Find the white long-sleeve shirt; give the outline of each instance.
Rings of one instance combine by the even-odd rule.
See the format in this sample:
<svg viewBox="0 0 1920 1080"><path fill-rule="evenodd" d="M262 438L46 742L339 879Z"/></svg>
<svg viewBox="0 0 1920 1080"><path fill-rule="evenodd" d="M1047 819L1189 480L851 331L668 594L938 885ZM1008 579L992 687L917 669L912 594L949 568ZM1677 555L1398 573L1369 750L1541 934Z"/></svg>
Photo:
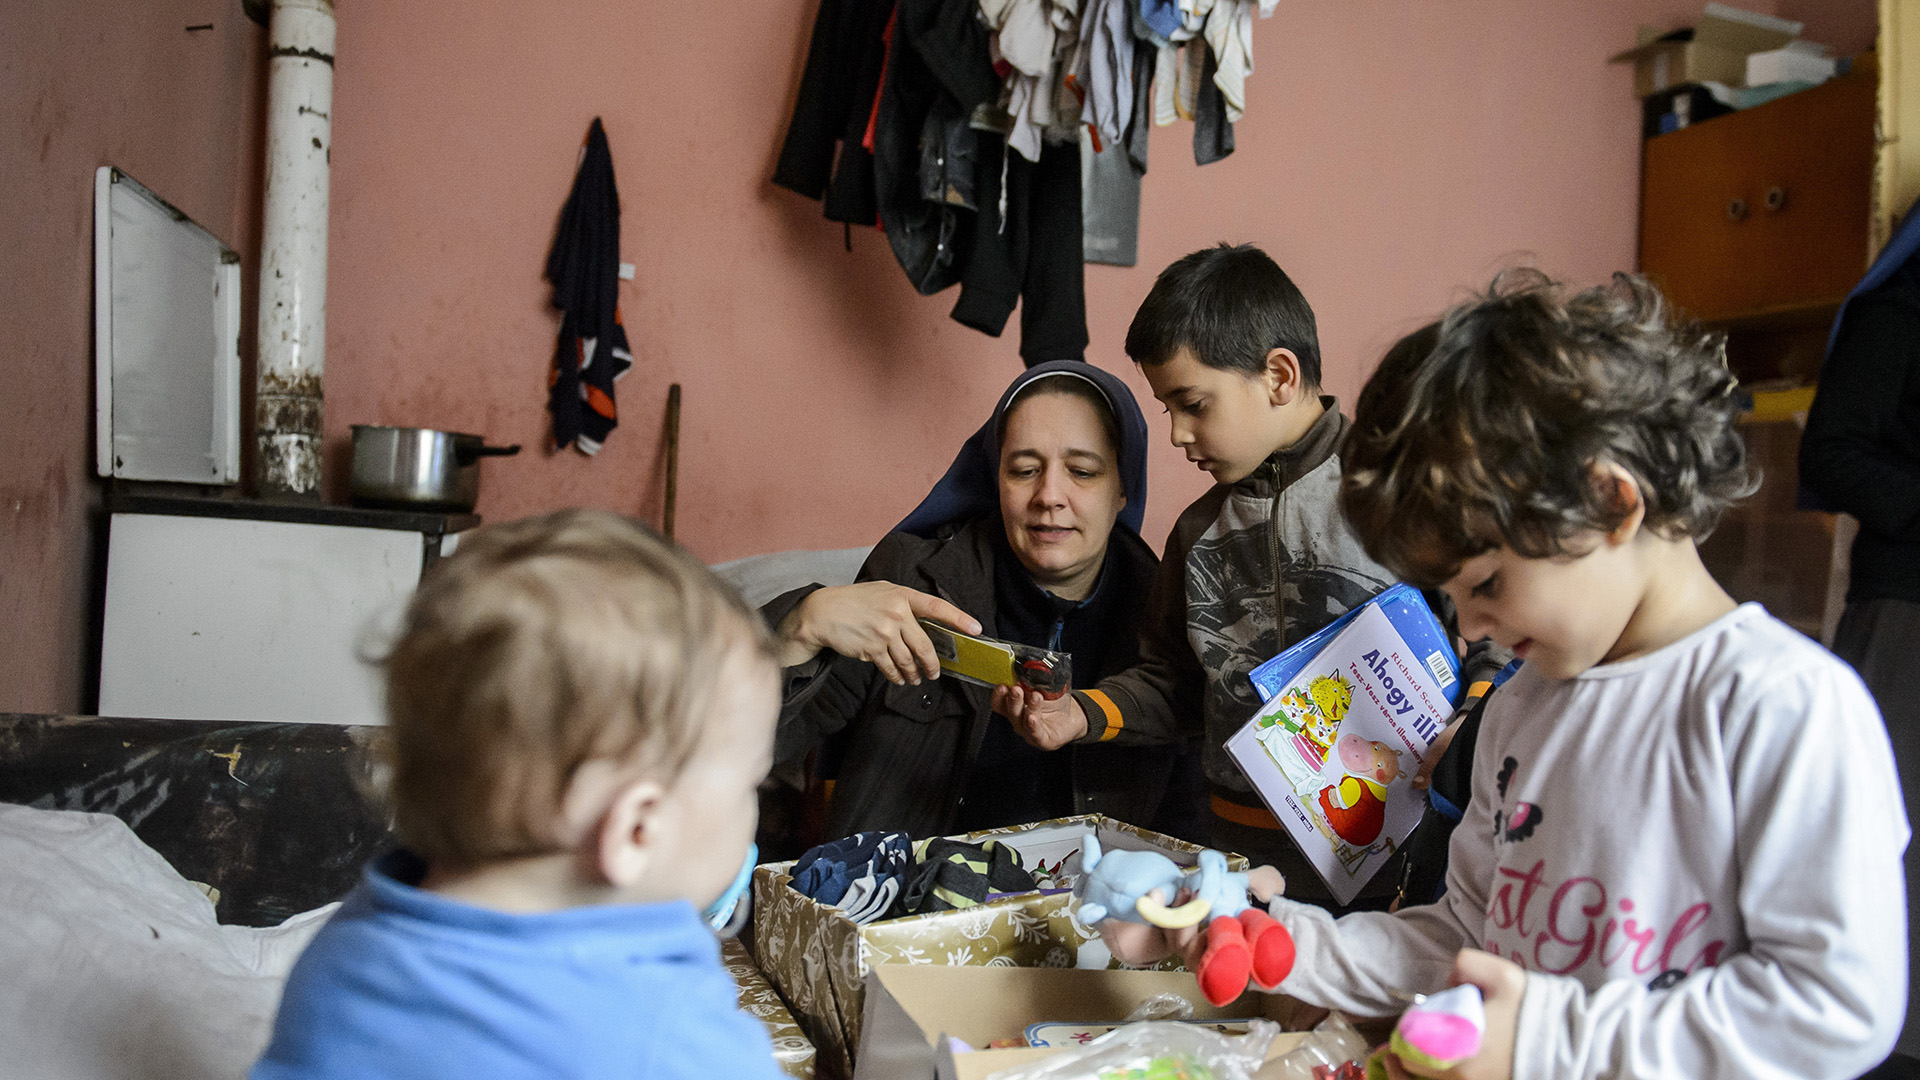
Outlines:
<svg viewBox="0 0 1920 1080"><path fill-rule="evenodd" d="M1404 1008L1392 992L1430 992L1444 987L1457 950L1480 947L1529 969L1515 1046L1514 1079L1592 1077L1854 1077L1885 1058L1902 1026L1907 989L1905 884L1900 857L1910 835L1885 729L1871 697L1849 667L1751 603L1670 646L1556 682L1523 669L1489 701L1475 750L1472 800L1451 841L1447 893L1434 905L1333 919L1318 909L1279 899L1272 906L1295 937L1299 960L1280 990L1316 1004L1372 1016Z"/></svg>

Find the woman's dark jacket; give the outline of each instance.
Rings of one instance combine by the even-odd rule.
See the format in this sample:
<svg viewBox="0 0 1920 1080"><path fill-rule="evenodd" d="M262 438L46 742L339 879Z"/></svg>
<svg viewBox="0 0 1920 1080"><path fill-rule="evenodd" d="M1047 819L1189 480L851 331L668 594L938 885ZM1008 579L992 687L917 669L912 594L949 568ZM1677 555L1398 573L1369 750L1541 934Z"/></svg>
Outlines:
<svg viewBox="0 0 1920 1080"><path fill-rule="evenodd" d="M961 794L990 724L1008 722L990 712L988 688L946 677L916 686L890 684L873 664L824 651L814 660L787 670L784 703L775 746L775 761L789 762L830 741L839 759L836 785L827 816L827 839L872 829L906 832L916 838L951 832ZM861 571L860 580L884 579L941 597L981 621L984 636L996 637L995 560L1005 550L998 515L979 517L946 536L929 539L895 531L878 543ZM1138 825L1176 827L1196 811L1183 803L1198 800L1192 784L1180 785L1186 796L1161 806L1179 755L1164 748L1093 745L1074 745L1057 752L1072 755L1075 812L1100 813ZM1112 531L1102 589L1117 589L1119 597L1146 597L1158 560L1133 530L1118 526ZM1098 678L1135 664L1141 603L1121 603ZM762 609L775 627L816 585L782 595Z"/></svg>

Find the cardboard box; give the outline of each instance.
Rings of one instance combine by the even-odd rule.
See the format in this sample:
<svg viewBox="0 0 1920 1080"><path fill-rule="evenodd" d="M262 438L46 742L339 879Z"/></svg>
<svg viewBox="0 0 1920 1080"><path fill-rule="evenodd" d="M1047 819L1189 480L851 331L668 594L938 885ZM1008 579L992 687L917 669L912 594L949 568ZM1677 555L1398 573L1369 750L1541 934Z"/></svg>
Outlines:
<svg viewBox="0 0 1920 1080"><path fill-rule="evenodd" d="M1042 1021L1093 1023L1120 1020L1142 1002L1159 995L1174 994L1192 1002L1194 1018L1267 1018L1285 1026L1304 1010L1300 1002L1280 995L1248 994L1224 1008L1209 1005L1201 995L1192 976L1181 972L1114 970L918 967L886 965L874 968L866 978L865 1013L856 1080L978 1080L996 1071L1061 1053L1060 1049L989 1049L991 1042L1020 1036L1027 1025ZM1267 1054L1269 1061L1289 1051L1307 1037L1303 1032L1278 1035ZM955 1051L948 1037L964 1042L972 1051Z"/></svg>
<svg viewBox="0 0 1920 1080"><path fill-rule="evenodd" d="M1612 56L1610 62L1634 62L1636 71L1635 93L1643 98L1678 85L1715 81L1735 87L1745 86L1747 55L1782 48L1799 36L1801 23L1709 2L1689 41L1664 41L1659 31L1642 27L1639 46Z"/></svg>
<svg viewBox="0 0 1920 1080"><path fill-rule="evenodd" d="M737 985L739 1008L765 1025L771 1041L775 1060L786 1074L799 1080L812 1080L815 1074L816 1052L767 978L755 964L745 945L735 939L722 941L722 962Z"/></svg>
<svg viewBox="0 0 1920 1080"><path fill-rule="evenodd" d="M874 922L862 926L790 888L792 862L757 866L753 878L753 955L818 1051L818 1069L823 1077L850 1078L859 1041L866 974L878 964L1105 968L1115 964L1098 936L1073 918L1072 898L1066 894L1013 896L970 908ZM1106 850L1159 850L1181 865L1195 864L1201 847L1101 816L1076 816L1032 825L967 834L965 840L995 839L1015 847L1026 866L1074 858L1090 829ZM1232 855L1229 866L1244 871L1246 859Z"/></svg>

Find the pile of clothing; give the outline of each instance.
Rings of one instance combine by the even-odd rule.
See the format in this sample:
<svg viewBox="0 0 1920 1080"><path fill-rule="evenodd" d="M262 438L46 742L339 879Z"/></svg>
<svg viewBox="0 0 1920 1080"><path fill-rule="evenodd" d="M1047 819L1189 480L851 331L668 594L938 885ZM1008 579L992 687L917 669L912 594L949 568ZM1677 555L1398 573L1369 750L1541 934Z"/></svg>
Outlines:
<svg viewBox="0 0 1920 1080"><path fill-rule="evenodd" d="M974 844L942 838L913 841L906 834L869 831L809 849L793 866L791 887L826 906L836 908L854 922L864 924L883 919L970 907L1007 895L1034 892L1043 886L1023 865L1018 850L996 841ZM1071 887L1050 879L1054 887Z"/></svg>
<svg viewBox="0 0 1920 1080"><path fill-rule="evenodd" d="M1245 80L1252 72L1252 17L1270 15L1277 0L822 0L795 109L773 181L823 204L829 220L880 227L913 286L925 296L961 284L952 318L997 338L1017 304L1021 309L1021 354L1026 364L1085 357L1084 261L1135 265L1141 178L1147 170L1148 125L1193 120L1195 160L1204 166L1233 152L1233 125L1245 112Z"/></svg>

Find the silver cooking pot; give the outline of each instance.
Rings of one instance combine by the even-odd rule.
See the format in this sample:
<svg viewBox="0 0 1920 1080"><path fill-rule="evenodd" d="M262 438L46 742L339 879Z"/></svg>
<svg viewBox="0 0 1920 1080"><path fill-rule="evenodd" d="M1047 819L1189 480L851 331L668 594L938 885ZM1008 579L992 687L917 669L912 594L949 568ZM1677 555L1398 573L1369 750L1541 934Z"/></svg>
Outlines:
<svg viewBox="0 0 1920 1080"><path fill-rule="evenodd" d="M431 429L366 425L352 425L353 459L348 493L354 505L470 513L477 501L480 457L517 455L521 446L486 446L482 436Z"/></svg>

